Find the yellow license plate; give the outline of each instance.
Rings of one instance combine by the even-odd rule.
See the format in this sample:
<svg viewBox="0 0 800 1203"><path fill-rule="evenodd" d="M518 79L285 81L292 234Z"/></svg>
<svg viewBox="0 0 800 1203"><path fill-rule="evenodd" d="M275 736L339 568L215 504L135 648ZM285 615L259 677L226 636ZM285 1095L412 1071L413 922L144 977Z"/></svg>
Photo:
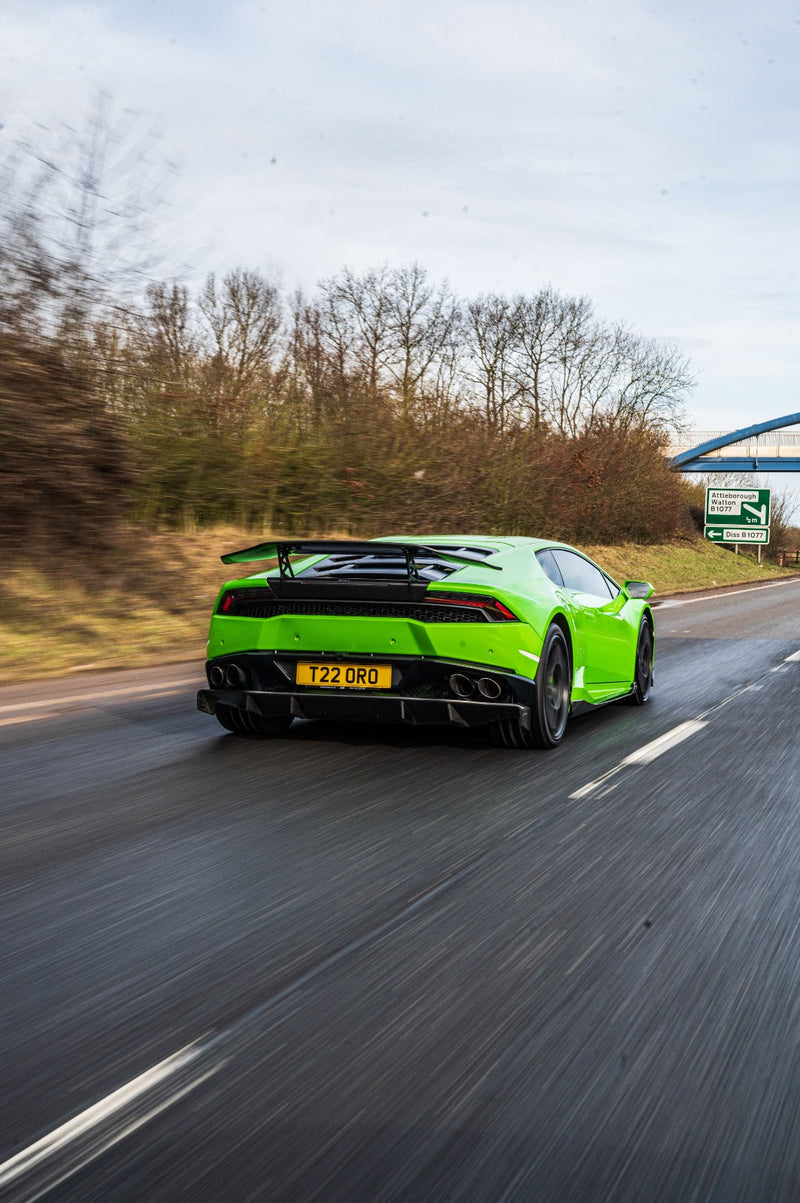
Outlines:
<svg viewBox="0 0 800 1203"><path fill-rule="evenodd" d="M330 687L367 688L387 689L391 687L392 673L391 665L371 665L340 663L327 663L297 662L296 684L303 685Z"/></svg>

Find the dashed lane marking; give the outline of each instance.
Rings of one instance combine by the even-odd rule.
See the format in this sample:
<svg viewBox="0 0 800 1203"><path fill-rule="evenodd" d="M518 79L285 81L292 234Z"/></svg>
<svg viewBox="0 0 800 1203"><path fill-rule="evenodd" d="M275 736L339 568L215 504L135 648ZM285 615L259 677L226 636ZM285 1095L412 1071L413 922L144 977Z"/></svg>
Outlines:
<svg viewBox="0 0 800 1203"><path fill-rule="evenodd" d="M195 1044L187 1046L168 1057L34 1143L0 1164L0 1190L4 1190L23 1179L32 1177L44 1169L44 1176L24 1196L27 1201L38 1198L194 1089L221 1067L221 1062L186 1078L185 1073L166 1094L158 1088L195 1062L205 1050L205 1045ZM56 1165L52 1160L60 1154L64 1159ZM48 1162L53 1168L48 1174Z"/></svg>
<svg viewBox="0 0 800 1203"><path fill-rule="evenodd" d="M389 918L328 955L217 1033L210 1033L174 1053L90 1107L0 1164L0 1192L15 1184L22 1193L14 1197L21 1203L32 1203L179 1100L221 1069L231 1056L225 1049L249 1026L260 1021L273 1008L364 947L384 938L432 901L456 885L497 853L494 846L454 870L420 893Z"/></svg>
<svg viewBox="0 0 800 1203"><path fill-rule="evenodd" d="M101 690L85 693L75 693L53 697L34 702L29 702L0 705L0 715L40 710L51 710L55 707L72 704L141 694L155 696L155 690L165 690L164 684L132 686L119 689ZM204 683L200 677L193 677L188 679L173 682L166 688L166 692L177 692L184 688L191 686L198 688ZM166 696L163 691L159 696Z"/></svg>
<svg viewBox="0 0 800 1203"><path fill-rule="evenodd" d="M648 764L673 747L682 742L698 731L707 726L708 722L699 719L687 721L661 736L631 753L622 760L621 765L636 764Z"/></svg>
<svg viewBox="0 0 800 1203"><path fill-rule="evenodd" d="M599 777L581 787L569 795L570 800L578 800L597 790L622 771L626 766L648 764L667 751L707 726L707 722L701 719L687 721L628 755L615 766Z"/></svg>
<svg viewBox="0 0 800 1203"><path fill-rule="evenodd" d="M751 682L715 704L694 719L688 720L630 754L604 774L581 787L569 795L569 800L578 800L607 786L603 793L609 792L615 785L609 784L626 766L648 764L668 750L707 726L710 716L743 694L763 687L757 682ZM783 664L800 661L800 649L784 659ZM770 672L778 671L774 667Z"/></svg>

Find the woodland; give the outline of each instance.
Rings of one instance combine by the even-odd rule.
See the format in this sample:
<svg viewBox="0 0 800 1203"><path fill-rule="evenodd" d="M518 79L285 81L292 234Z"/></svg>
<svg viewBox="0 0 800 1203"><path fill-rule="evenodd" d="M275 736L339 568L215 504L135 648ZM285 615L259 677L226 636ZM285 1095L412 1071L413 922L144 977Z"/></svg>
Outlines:
<svg viewBox="0 0 800 1203"><path fill-rule="evenodd" d="M261 533L359 535L483 531L545 535L579 543L660 542L693 531L691 510L698 497L669 468L664 451L672 431L684 424L693 374L679 350L598 315L589 297L563 295L550 285L508 296L494 292L463 298L419 265L379 265L360 273L345 267L307 292L286 290L275 278L247 266L207 276L195 285L159 273L142 252L153 217L140 195L121 203L104 184L116 146L106 122L97 119L59 161L25 146L5 164L0 184L0 541L11 557L85 550L110 554L126 529L194 529L224 522Z"/></svg>

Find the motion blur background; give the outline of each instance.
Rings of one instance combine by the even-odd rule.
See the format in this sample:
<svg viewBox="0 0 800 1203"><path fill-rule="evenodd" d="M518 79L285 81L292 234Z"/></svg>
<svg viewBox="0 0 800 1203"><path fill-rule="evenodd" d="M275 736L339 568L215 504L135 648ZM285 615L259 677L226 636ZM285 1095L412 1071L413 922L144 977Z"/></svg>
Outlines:
<svg viewBox="0 0 800 1203"><path fill-rule="evenodd" d="M793 6L647 5L640 3L452 3L242 4L12 3L0 11L0 380L2 545L16 563L42 556L61 574L90 556L99 573L107 550L116 572L131 532L229 525L260 531L372 534L392 529L501 530L610 544L694 537L703 492L668 473L663 453L676 429L727 429L797 409L797 248L789 220L798 185L791 102L800 25ZM773 547L784 544L796 501L782 480L773 513Z"/></svg>

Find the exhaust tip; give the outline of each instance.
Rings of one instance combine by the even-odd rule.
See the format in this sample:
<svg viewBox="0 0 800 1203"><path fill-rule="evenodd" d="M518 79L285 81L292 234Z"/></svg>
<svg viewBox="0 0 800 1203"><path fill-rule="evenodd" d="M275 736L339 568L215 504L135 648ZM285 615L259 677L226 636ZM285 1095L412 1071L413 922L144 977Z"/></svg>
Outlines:
<svg viewBox="0 0 800 1203"><path fill-rule="evenodd" d="M209 673L209 680L211 685L216 688L220 688L224 684L225 678L225 673L223 667L219 664L211 666Z"/></svg>
<svg viewBox="0 0 800 1203"><path fill-rule="evenodd" d="M225 670L225 681L229 688L236 688L242 686L246 680L246 676L244 671L238 664L230 663Z"/></svg>
<svg viewBox="0 0 800 1203"><path fill-rule="evenodd" d="M455 673L450 676L449 681L450 688L457 697L462 698L468 698L473 694L475 686L473 680L464 674Z"/></svg>
<svg viewBox="0 0 800 1203"><path fill-rule="evenodd" d="M488 700L497 700L500 696L502 691L501 686L497 681L491 678L485 677L479 679L477 684L480 694Z"/></svg>

